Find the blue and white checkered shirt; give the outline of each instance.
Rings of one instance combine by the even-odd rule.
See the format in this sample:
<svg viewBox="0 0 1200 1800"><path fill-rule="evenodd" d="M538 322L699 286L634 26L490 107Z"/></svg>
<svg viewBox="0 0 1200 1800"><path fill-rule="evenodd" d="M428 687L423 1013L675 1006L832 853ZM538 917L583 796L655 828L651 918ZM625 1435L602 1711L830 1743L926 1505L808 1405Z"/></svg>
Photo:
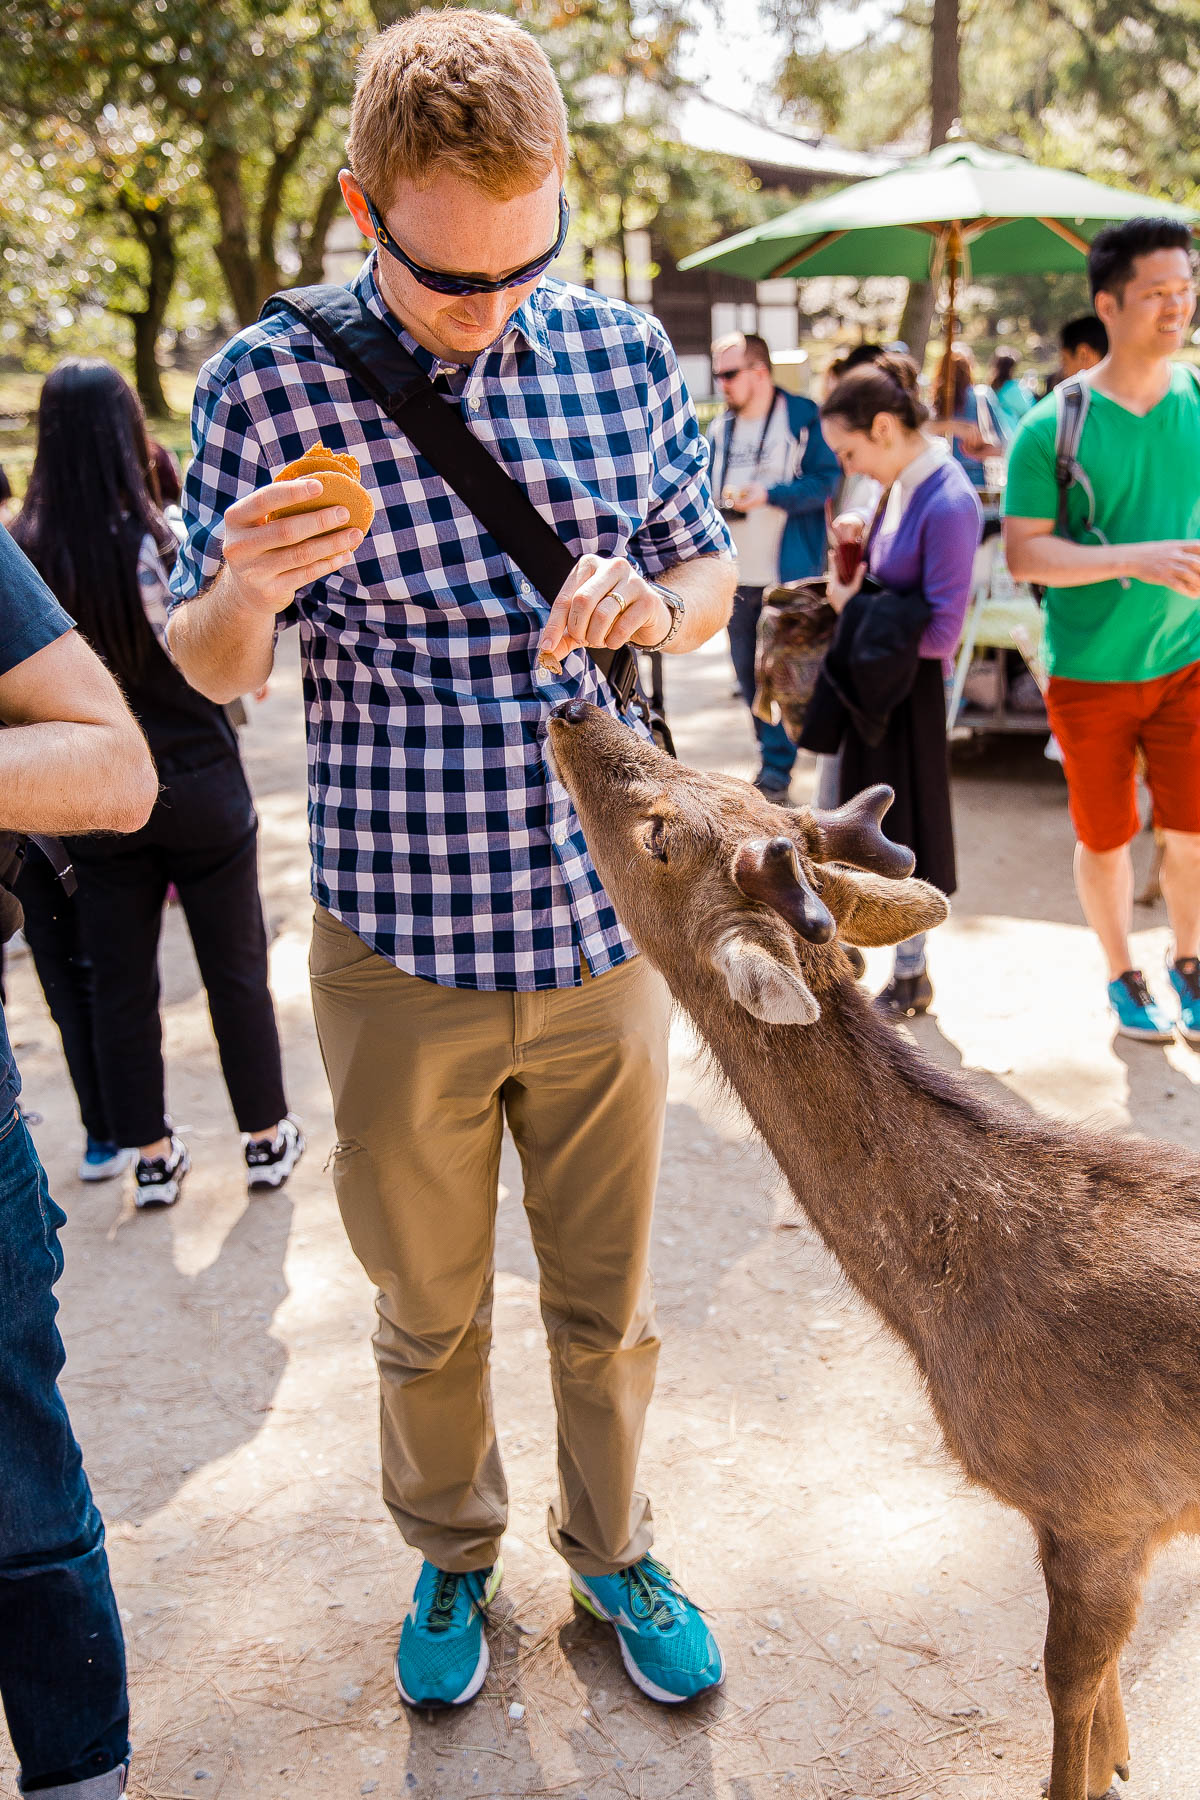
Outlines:
<svg viewBox="0 0 1200 1800"><path fill-rule="evenodd" d="M570 801L545 762L548 710L560 699L580 695L617 710L590 657L575 651L554 683L535 682L536 644L549 607L401 433L300 322L285 314L242 330L200 372L193 416L194 454L183 492L188 536L172 575L173 606L196 596L221 568L221 520L230 504L318 442L357 457L377 515L351 563L299 592L285 619L299 622L306 702L314 898L402 970L440 984L484 990L542 990L579 984L581 952L593 974L602 974L635 954L594 869ZM471 429L521 483L576 555L628 556L650 577L693 557L730 551L727 533L708 492L706 447L669 343L656 321L625 305L546 278L466 373L459 404ZM353 288L431 373L436 361L401 329L380 298L369 256Z"/></svg>

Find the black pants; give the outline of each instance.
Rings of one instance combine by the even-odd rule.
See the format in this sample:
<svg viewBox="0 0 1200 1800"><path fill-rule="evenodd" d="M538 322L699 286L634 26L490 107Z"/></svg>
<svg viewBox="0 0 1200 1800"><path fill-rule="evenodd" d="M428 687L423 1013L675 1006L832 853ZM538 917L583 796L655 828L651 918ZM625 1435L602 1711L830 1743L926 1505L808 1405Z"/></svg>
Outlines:
<svg viewBox="0 0 1200 1800"><path fill-rule="evenodd" d="M748 708L752 709L756 689L755 666L757 629L762 607L763 588L738 586L728 628L731 656L740 690ZM782 724L766 722L757 718L751 710L752 723L758 742L763 773L771 777L776 786L786 786L797 756L797 747L788 737Z"/></svg>
<svg viewBox="0 0 1200 1800"><path fill-rule="evenodd" d="M102 1096L93 1035L95 976L83 939L78 897L68 895L42 852L31 842L15 890L24 910L24 932L50 1014L59 1031L71 1081L75 1091L85 1132L100 1143L116 1141L109 1129Z"/></svg>
<svg viewBox="0 0 1200 1800"><path fill-rule="evenodd" d="M207 767L167 778L165 790L146 828L122 840L73 839L85 939L96 973L94 1033L104 1110L111 1138L124 1145L145 1146L167 1135L158 960L159 939L168 885L176 885L205 987L224 1077L239 1130L253 1132L275 1125L287 1112L277 1025L268 985L267 938L258 884L257 821L239 760L228 756Z"/></svg>

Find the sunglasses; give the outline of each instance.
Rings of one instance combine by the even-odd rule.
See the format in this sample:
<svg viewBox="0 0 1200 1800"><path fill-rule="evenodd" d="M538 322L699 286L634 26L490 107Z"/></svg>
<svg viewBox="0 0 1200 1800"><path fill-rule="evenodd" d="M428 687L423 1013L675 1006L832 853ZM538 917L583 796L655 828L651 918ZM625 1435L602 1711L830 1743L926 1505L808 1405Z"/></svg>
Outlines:
<svg viewBox="0 0 1200 1800"><path fill-rule="evenodd" d="M716 383L723 383L732 380L745 371L749 365L741 365L736 368L718 371L713 370L713 378Z"/></svg>
<svg viewBox="0 0 1200 1800"><path fill-rule="evenodd" d="M398 261L425 288L448 297L496 293L536 280L562 250L568 232L570 213L565 193L559 192L559 230L554 244L541 256L501 278L493 280L476 278L430 269L410 258L395 242L369 197L362 195L379 245Z"/></svg>

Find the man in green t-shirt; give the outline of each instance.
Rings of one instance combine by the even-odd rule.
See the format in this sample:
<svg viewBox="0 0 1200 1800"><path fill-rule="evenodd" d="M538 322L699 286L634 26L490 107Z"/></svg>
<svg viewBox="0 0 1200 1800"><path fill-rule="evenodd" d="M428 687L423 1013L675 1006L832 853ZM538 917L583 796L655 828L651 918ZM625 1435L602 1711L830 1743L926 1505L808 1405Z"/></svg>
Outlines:
<svg viewBox="0 0 1200 1800"><path fill-rule="evenodd" d="M1108 332L1109 354L1082 378L1090 390L1063 535L1057 533L1056 433L1060 396L1050 395L1024 418L1012 447L1005 503L1005 550L1016 578L1045 584L1049 719L1061 747L1076 838L1075 883L1083 910L1108 959L1109 999L1120 1034L1162 1043L1174 1036L1169 1014L1153 997L1129 952L1134 879L1129 846L1139 827L1135 782L1139 748L1165 846L1161 882L1174 940L1167 967L1184 1037L1200 1043L1200 486L1200 372L1170 360L1183 346L1196 303L1195 264L1190 228L1174 220L1139 217L1101 231L1092 244L1087 264L1095 309Z"/></svg>

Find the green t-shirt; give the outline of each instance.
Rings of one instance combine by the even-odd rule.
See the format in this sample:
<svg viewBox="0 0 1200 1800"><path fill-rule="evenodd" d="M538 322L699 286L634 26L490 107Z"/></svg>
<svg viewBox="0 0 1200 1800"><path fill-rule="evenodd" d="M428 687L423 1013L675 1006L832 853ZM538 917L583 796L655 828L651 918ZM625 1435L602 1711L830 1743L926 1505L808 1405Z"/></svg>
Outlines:
<svg viewBox="0 0 1200 1800"><path fill-rule="evenodd" d="M1068 535L1085 544L1200 539L1200 384L1188 367L1176 364L1166 396L1143 417L1093 390L1077 459L1089 478L1095 497L1095 526L1104 536L1086 532L1087 496L1078 483L1069 492ZM1100 682L1141 681L1166 675L1200 660L1200 603L1169 588L1132 579L1126 587L1114 579L1069 588L1048 587L1045 597L1047 662L1050 673L1066 678ZM1053 393L1037 404L1021 422L1010 453L1004 511L1010 517L1054 519L1058 510L1055 474L1056 401Z"/></svg>

